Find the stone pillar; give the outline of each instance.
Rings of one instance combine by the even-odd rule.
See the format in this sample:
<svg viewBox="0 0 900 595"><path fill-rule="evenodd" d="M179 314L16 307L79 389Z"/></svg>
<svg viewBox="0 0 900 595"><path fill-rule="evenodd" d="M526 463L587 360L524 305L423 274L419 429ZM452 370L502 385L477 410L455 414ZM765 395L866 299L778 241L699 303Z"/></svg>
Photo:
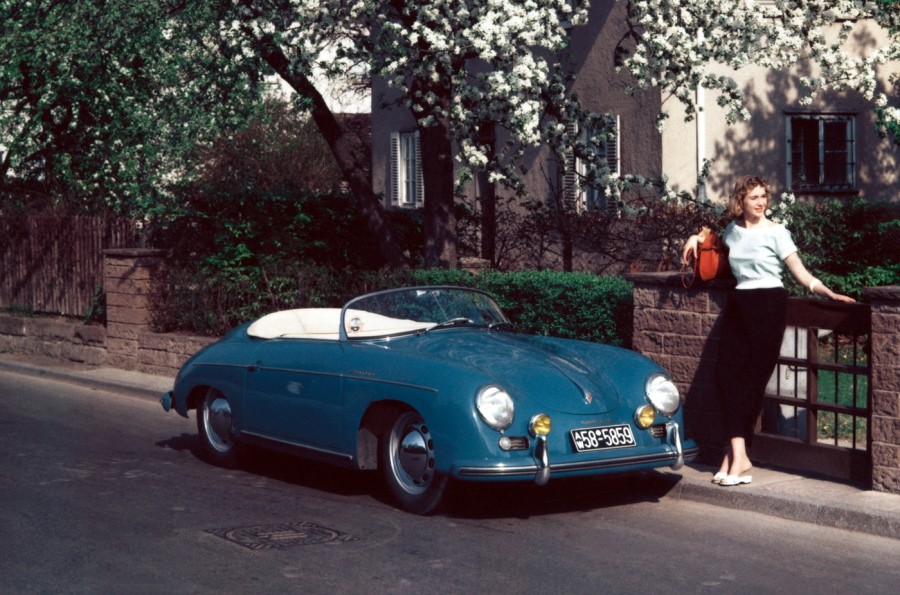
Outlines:
<svg viewBox="0 0 900 595"><path fill-rule="evenodd" d="M680 273L633 273L627 277L634 285L634 313L633 348L661 364L671 375L685 400L684 406L686 434L696 440L701 449L699 460L703 462L718 462L725 442L721 428L719 404L714 379L715 367L718 350L720 324L719 319L727 298L727 291L734 285L734 281L715 281L694 289L687 289L683 287Z"/></svg>
<svg viewBox="0 0 900 595"><path fill-rule="evenodd" d="M107 363L112 366L127 369L137 369L138 335L150 331L151 314L150 307L150 297L153 283L168 254L166 250L142 249L109 249L103 251L104 261L104 286L106 297L107 321Z"/></svg>
<svg viewBox="0 0 900 595"><path fill-rule="evenodd" d="M871 424L872 488L880 491L900 493L900 286L867 288L863 292L864 299L871 304L871 352L870 356Z"/></svg>

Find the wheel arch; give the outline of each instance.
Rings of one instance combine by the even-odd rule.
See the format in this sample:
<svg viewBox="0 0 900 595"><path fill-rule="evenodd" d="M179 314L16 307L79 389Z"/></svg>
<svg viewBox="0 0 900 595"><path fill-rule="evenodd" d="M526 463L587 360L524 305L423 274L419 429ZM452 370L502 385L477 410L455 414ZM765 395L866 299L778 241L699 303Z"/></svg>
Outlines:
<svg viewBox="0 0 900 595"><path fill-rule="evenodd" d="M186 399L186 407L188 410L195 409L195 410L199 407L202 400L209 390L212 389L218 390L220 393L225 394L220 388L206 384L199 384L192 387Z"/></svg>
<svg viewBox="0 0 900 595"><path fill-rule="evenodd" d="M390 399L371 403L361 419L357 434L357 466L363 470L375 470L379 468L379 442L383 436L390 428L397 416L404 411L415 411L416 409L408 404L397 400Z"/></svg>

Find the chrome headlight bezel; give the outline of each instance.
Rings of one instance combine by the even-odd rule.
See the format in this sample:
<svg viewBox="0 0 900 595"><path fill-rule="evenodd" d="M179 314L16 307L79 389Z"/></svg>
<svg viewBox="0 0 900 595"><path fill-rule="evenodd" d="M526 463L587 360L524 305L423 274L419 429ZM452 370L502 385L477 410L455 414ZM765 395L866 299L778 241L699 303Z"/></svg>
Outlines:
<svg viewBox="0 0 900 595"><path fill-rule="evenodd" d="M515 405L511 396L503 389L496 385L486 385L479 390L475 398L476 409L484 423L496 431L502 431L506 429L512 424L515 414Z"/></svg>
<svg viewBox="0 0 900 595"><path fill-rule="evenodd" d="M672 417L679 411L681 404L681 398L678 388L668 376L658 373L654 373L649 376L645 384L645 393L647 400L654 408L658 413L668 418Z"/></svg>

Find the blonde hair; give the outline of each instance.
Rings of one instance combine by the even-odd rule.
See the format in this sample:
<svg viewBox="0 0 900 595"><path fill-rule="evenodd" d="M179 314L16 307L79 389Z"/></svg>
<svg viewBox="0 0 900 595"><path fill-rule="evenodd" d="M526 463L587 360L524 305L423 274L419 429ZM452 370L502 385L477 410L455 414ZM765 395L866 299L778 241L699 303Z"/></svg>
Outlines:
<svg viewBox="0 0 900 595"><path fill-rule="evenodd" d="M743 215L743 201L748 194L754 189L761 186L765 189L768 201L771 202L771 188L768 182L764 178L756 176L743 176L738 179L736 183L728 204L728 210L734 219L740 219Z"/></svg>

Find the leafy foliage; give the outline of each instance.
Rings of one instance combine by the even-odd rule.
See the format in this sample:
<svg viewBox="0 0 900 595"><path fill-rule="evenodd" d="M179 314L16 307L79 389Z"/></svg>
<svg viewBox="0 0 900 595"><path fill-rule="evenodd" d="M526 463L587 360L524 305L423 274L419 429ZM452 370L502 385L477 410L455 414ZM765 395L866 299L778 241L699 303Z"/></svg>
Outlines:
<svg viewBox="0 0 900 595"><path fill-rule="evenodd" d="M895 203L870 203L860 199L845 203L835 200L816 203L795 203L786 211L790 219L789 228L806 267L835 291L859 297L863 288L869 286L900 285L900 206ZM793 292L798 295L806 295L805 291L789 279Z"/></svg>
<svg viewBox="0 0 900 595"><path fill-rule="evenodd" d="M173 174L184 172L184 155L216 134L240 124L253 109L262 90L259 67L247 67L249 59L217 45L204 30L217 19L208 2L171 3L148 0L77 0L69 2L28 2L4 0L0 3L0 98L0 144L5 148L0 175L0 191L11 185L27 187L46 202L64 202L73 210L113 210L124 213L145 213L155 207Z"/></svg>

